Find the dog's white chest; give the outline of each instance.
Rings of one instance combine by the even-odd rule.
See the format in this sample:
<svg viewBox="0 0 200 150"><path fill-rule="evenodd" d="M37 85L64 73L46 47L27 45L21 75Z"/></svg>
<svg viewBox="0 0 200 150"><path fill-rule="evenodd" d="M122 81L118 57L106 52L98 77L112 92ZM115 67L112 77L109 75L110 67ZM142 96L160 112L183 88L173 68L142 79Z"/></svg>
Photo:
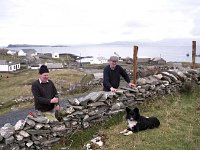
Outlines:
<svg viewBox="0 0 200 150"><path fill-rule="evenodd" d="M129 128L133 128L137 123L137 121L132 121L128 120L128 126Z"/></svg>

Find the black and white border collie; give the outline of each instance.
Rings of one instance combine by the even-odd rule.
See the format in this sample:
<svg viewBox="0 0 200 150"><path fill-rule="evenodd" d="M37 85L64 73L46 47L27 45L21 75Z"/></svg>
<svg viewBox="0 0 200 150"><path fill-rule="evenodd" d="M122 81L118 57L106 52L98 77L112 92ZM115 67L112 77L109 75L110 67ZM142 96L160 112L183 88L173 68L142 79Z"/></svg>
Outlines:
<svg viewBox="0 0 200 150"><path fill-rule="evenodd" d="M137 107L133 109L131 109L127 107L126 108L126 119L128 124L128 128L121 132L119 132L125 135L129 135L133 133L138 132L142 130L151 129L159 127L160 123L160 121L155 117L145 117L140 115L139 110Z"/></svg>

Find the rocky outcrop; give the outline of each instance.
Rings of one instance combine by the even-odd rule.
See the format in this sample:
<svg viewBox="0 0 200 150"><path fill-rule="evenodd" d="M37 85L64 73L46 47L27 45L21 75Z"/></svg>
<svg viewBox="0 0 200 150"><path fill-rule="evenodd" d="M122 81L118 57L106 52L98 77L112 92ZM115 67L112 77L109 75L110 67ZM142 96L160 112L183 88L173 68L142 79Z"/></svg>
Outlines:
<svg viewBox="0 0 200 150"><path fill-rule="evenodd" d="M194 83L199 84L200 74L200 70L185 69L181 70L168 70L159 74L154 75L138 79L137 82L137 87L134 88L122 87L115 93L101 91L89 93L88 95L82 97L69 99L68 101L69 103L66 107L61 109L60 113L62 117L62 122L51 122L40 113L38 112L33 112L27 115L27 117L19 121L13 126L9 123L4 125L0 130L0 149L25 149L50 149L52 145L60 140L60 138L77 129L84 128L88 128L100 122L102 122L113 115L119 112L123 112L126 106L132 107L139 103L142 103L146 100L151 99L157 96L171 94L179 91L183 87L185 83L191 82Z"/></svg>

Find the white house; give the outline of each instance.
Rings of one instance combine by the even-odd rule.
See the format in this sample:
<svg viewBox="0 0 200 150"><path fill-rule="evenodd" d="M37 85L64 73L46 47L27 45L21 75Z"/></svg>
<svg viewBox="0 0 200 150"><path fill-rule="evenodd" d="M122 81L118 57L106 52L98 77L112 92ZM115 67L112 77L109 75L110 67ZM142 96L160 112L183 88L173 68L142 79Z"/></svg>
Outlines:
<svg viewBox="0 0 200 150"><path fill-rule="evenodd" d="M1 71L4 72L15 71L19 69L20 69L20 63L16 63L8 62L5 60L0 60L0 73Z"/></svg>
<svg viewBox="0 0 200 150"><path fill-rule="evenodd" d="M16 51L10 50L9 51L8 49L7 54L13 55L16 54Z"/></svg>
<svg viewBox="0 0 200 150"><path fill-rule="evenodd" d="M52 53L52 58L59 58L59 53Z"/></svg>
<svg viewBox="0 0 200 150"><path fill-rule="evenodd" d="M107 63L107 59L103 57L95 57L97 58L91 57L93 58L84 58L80 60L81 63L90 64L100 64Z"/></svg>
<svg viewBox="0 0 200 150"><path fill-rule="evenodd" d="M37 55L37 51L34 49L22 49L18 51L18 56L36 56Z"/></svg>

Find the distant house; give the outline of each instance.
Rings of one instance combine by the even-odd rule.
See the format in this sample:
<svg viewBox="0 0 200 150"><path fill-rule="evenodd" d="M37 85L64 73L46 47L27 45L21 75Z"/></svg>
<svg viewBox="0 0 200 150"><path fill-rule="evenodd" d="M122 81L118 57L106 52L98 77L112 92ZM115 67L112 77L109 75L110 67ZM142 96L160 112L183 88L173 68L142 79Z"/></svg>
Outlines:
<svg viewBox="0 0 200 150"><path fill-rule="evenodd" d="M52 58L59 58L59 53L52 53Z"/></svg>
<svg viewBox="0 0 200 150"><path fill-rule="evenodd" d="M18 56L36 56L37 55L37 51L34 49L22 49L18 51Z"/></svg>
<svg viewBox="0 0 200 150"><path fill-rule="evenodd" d="M20 69L20 63L7 62L6 60L0 60L0 72L8 72L15 71L19 69Z"/></svg>
<svg viewBox="0 0 200 150"><path fill-rule="evenodd" d="M92 57L88 58L84 58L79 61L83 64L100 64L107 63L107 59L104 57L97 57L95 58Z"/></svg>
<svg viewBox="0 0 200 150"><path fill-rule="evenodd" d="M152 58L150 61L150 64L157 65L165 65L166 63L166 61L162 58L158 57L154 57L156 58Z"/></svg>
<svg viewBox="0 0 200 150"><path fill-rule="evenodd" d="M13 55L16 54L16 51L10 50L9 51L8 49L7 54Z"/></svg>

